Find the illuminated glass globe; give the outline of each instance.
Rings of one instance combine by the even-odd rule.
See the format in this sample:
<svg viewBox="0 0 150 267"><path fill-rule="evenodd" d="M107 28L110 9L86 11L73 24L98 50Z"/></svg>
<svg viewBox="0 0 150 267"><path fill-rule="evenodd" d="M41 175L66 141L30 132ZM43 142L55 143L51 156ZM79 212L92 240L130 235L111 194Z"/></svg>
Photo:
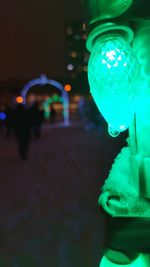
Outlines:
<svg viewBox="0 0 150 267"><path fill-rule="evenodd" d="M102 260L100 264L100 267L148 267L150 263L150 259L147 255L141 254L140 254L138 258L131 263L129 264L116 264L107 259L107 257L103 256Z"/></svg>
<svg viewBox="0 0 150 267"><path fill-rule="evenodd" d="M137 59L131 47L121 36L117 35L105 35L97 39L93 47L90 57L88 65L88 77L90 88L91 93L101 113L107 122L108 123L109 133L113 136L117 136L121 132L128 128L133 118L136 109L139 89L138 86L138 79L139 67Z"/></svg>

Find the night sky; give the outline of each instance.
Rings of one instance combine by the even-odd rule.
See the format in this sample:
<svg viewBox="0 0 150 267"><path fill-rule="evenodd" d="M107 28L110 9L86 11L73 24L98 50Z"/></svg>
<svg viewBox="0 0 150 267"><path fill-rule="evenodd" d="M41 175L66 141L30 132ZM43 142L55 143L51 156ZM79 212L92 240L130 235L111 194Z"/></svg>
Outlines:
<svg viewBox="0 0 150 267"><path fill-rule="evenodd" d="M0 12L0 34L1 38L0 47L0 81L15 79L31 79L36 77L43 73L45 73L49 78L58 77L63 77L65 68L64 51L64 22L70 20L79 19L83 17L82 10L78 0L12 0L6 0L2 2Z"/></svg>

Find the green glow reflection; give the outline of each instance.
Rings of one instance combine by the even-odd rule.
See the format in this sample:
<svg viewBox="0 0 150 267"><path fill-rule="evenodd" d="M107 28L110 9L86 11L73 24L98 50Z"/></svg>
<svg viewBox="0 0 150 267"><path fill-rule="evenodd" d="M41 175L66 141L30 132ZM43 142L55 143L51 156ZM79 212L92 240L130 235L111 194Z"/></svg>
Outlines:
<svg viewBox="0 0 150 267"><path fill-rule="evenodd" d="M90 87L91 93L100 111L104 117L108 124L114 132L122 132L128 128L133 118L136 109L138 96L138 84L137 75L139 70L139 66L135 55L132 49L128 43L121 37L117 35L107 35L100 38L96 41L94 46L89 60L88 69L88 76Z"/></svg>

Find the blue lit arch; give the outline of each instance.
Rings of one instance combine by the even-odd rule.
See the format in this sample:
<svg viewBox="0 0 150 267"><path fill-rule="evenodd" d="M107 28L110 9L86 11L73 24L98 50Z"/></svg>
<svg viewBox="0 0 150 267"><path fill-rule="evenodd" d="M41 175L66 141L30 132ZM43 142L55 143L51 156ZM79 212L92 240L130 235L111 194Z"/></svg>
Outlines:
<svg viewBox="0 0 150 267"><path fill-rule="evenodd" d="M69 125L69 101L68 94L64 89L63 85L60 83L54 80L50 79L47 78L46 75L42 74L40 77L32 80L25 85L21 92L21 96L23 97L23 103L26 104L26 102L27 94L31 87L36 86L34 85L39 85L43 86L47 84L49 84L53 86L59 90L61 91L63 102L63 106L64 110L63 114L64 120L64 125L67 126Z"/></svg>

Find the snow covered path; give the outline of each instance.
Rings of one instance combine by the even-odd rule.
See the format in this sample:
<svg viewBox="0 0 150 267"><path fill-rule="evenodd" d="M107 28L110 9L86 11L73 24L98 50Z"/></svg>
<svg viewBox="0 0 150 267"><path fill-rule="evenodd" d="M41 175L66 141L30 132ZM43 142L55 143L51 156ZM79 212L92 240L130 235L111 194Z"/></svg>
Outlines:
<svg viewBox="0 0 150 267"><path fill-rule="evenodd" d="M61 267L98 266L103 235L103 219L97 204L97 199L100 192L100 187L103 182L101 178L104 172L104 160L107 154L104 144L109 140L104 140L103 134L98 132L87 132L81 127L62 128L44 129L41 138L30 142L29 160L23 161L19 158L16 142L13 137L7 139L0 135L0 182L1 180L0 192L0 267ZM109 148L109 150L112 146L112 140Z"/></svg>

